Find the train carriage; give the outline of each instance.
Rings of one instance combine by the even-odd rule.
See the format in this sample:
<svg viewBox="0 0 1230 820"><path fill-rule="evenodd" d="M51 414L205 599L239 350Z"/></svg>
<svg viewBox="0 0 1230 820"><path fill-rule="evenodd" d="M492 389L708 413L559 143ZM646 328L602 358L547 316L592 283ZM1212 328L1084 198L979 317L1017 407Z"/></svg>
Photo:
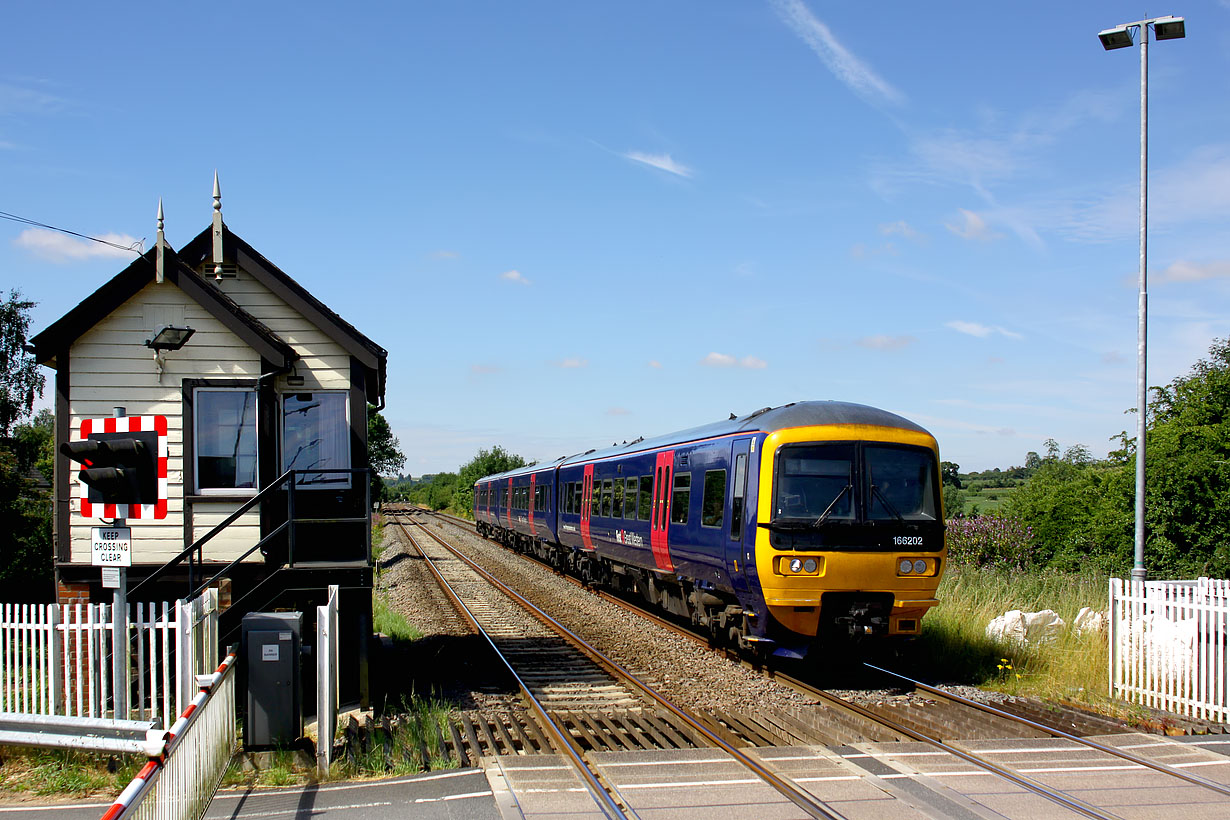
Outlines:
<svg viewBox="0 0 1230 820"><path fill-rule="evenodd" d="M475 488L507 485L514 488L553 483L555 504L540 512L541 526L530 527L516 506L509 521L484 512L484 527L505 542L527 550L592 582L635 594L738 645L788 657L803 657L816 641L849 636L877 638L918 633L922 616L933 605L945 558L937 445L929 432L901 417L872 407L838 402L806 402L771 408L691 430L586 453L480 480Z"/></svg>

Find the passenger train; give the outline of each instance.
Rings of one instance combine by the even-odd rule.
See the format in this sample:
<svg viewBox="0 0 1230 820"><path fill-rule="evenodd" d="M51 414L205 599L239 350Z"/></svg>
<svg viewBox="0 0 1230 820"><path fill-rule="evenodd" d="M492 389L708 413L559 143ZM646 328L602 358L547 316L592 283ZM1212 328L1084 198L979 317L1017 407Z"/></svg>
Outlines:
<svg viewBox="0 0 1230 820"><path fill-rule="evenodd" d="M938 449L932 434L898 415L859 404L822 401L794 403L647 440L643 439L481 478L474 485L474 513L479 533L537 557L592 584L630 593L760 657L804 658L816 644L849 637L876 639L919 634L922 616L937 603L935 595L946 559Z"/></svg>

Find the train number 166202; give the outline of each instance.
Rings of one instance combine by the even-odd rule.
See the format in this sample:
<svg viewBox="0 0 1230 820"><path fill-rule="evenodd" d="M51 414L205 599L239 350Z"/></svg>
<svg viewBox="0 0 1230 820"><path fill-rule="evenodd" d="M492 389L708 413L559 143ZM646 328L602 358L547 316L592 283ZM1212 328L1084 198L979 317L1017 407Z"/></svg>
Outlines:
<svg viewBox="0 0 1230 820"><path fill-rule="evenodd" d="M915 546L920 547L924 546L924 540L922 536L893 536L893 544L896 546Z"/></svg>

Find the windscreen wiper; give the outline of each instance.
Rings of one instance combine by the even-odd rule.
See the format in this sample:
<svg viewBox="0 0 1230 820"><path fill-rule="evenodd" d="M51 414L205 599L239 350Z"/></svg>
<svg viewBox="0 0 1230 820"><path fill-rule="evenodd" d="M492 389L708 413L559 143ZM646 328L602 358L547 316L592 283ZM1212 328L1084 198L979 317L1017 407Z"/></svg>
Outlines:
<svg viewBox="0 0 1230 820"><path fill-rule="evenodd" d="M870 486L873 495L878 498L887 510L894 515L897 520L904 521L905 519L887 499L877 486L873 482Z"/></svg>
<svg viewBox="0 0 1230 820"><path fill-rule="evenodd" d="M847 483L839 492L822 513L811 525L813 528L818 527L824 523L834 508L845 495L852 490L852 485Z"/></svg>

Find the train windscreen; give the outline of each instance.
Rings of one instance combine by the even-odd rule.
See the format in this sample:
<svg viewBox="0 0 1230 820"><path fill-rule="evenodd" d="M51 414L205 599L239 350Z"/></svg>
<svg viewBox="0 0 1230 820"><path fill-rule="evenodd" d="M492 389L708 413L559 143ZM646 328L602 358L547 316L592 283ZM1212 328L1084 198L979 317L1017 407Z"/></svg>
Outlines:
<svg viewBox="0 0 1230 820"><path fill-rule="evenodd" d="M848 444L783 447L779 458L774 520L798 519L814 522L821 520L852 520L855 516L854 493L854 476L855 448Z"/></svg>
<svg viewBox="0 0 1230 820"><path fill-rule="evenodd" d="M866 495L869 520L937 521L937 499L934 484L935 467L932 452L923 449L866 445L864 452L867 486Z"/></svg>

